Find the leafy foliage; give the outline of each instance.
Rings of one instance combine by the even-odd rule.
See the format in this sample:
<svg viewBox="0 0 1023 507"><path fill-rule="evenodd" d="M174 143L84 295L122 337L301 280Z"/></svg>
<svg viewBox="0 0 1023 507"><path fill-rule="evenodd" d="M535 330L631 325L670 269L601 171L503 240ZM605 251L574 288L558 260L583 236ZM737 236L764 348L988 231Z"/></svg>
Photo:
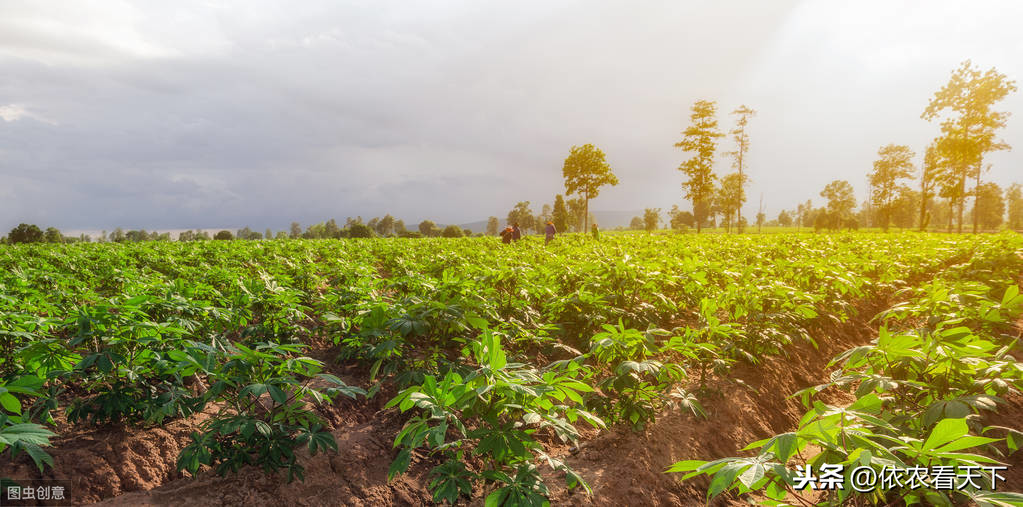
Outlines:
<svg viewBox="0 0 1023 507"><path fill-rule="evenodd" d="M8 245L0 249L0 431L8 457L29 456L42 468L51 462L42 450L53 436L55 412L64 411L72 424L155 425L203 411L211 415L178 458L180 470L227 474L249 465L302 478L300 447L316 453L336 450L330 426L319 414L318 405L397 387L391 406L409 419L396 439L395 474L418 462L428 462L430 489L438 503L485 497L489 503L544 504L549 491L540 469L553 467L573 487L586 488L585 480L545 450L551 440L577 445L580 422L600 428L614 424L640 430L670 409L702 417L715 410L705 399L711 376L725 376L736 362L755 363L770 355L784 355L791 343L820 337L825 324L843 322L854 314L855 302L897 292L904 301L879 318L886 340L836 362L835 387L855 389L872 383L883 412L899 410L907 419L881 420L923 443L942 419L965 419L970 437L997 438L1015 446L1021 440L1012 428L977 428L973 417L1019 387L1001 333L1018 308L1017 296L1001 291L1011 273L1020 271L1020 237L1008 234L951 239L940 235L782 235L728 238L611 233L603 242L568 233L548 247L528 236L510 249L494 238L377 239ZM306 356L306 344L337 346L337 361L364 366L369 378L357 388L327 374L332 366ZM856 414L835 417L834 409L810 404L812 424L838 420L840 430L799 436L799 445L822 445L841 432L841 424L875 424ZM917 350L898 357L896 371L885 370L880 358L908 347ZM934 283L909 282L944 269ZM934 370L919 367L922 356L941 366ZM887 436L891 431L880 424L870 430ZM978 453L997 457L986 442Z"/></svg>
<svg viewBox="0 0 1023 507"><path fill-rule="evenodd" d="M828 382L795 393L809 409L794 432L784 433L750 444L745 450L757 450L756 456L728 458L712 461L688 460L674 464L667 472L685 473L684 480L698 475L712 475L707 497L712 498L731 489L740 494L758 491L767 498L762 503L780 506L796 493L797 473L792 469L830 464L845 465L845 481L848 485L854 465L871 467L879 475L884 467L915 468L995 465L1001 452L993 443L1003 442L1011 453L1019 449L1019 431L1012 428L981 426L979 413L995 410L1009 393L1019 393L1023 383L1023 365L1008 353L1014 344L999 333L1023 313L1023 298L1015 281L1001 278L1019 268L1010 264L994 267L987 258L954 267L926 285L901 291L906 300L881 313L876 320L880 323L879 336L873 344L856 347L835 357L830 366L839 366ZM834 506L848 503L854 497L865 503L912 503L950 504L969 500L981 504L1020 503L1023 495L988 491L969 484L962 490L919 489L898 482L892 489L861 492L848 488L829 492L821 503ZM816 394L830 387L852 390L857 400L844 408L812 400ZM981 434L1005 435L996 439Z"/></svg>

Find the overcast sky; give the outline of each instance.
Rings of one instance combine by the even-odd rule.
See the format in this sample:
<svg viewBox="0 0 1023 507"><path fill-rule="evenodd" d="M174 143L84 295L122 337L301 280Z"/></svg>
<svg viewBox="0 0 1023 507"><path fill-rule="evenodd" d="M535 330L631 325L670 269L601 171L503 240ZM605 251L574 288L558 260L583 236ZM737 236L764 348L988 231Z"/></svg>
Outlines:
<svg viewBox="0 0 1023 507"><path fill-rule="evenodd" d="M393 215L412 223L427 217L443 223L461 223L505 215L517 200L532 200L534 211L562 190L561 164L573 144L593 143L604 151L622 184L605 189L590 209L623 210L690 205L682 200L680 164L687 156L675 147L695 99L717 100L722 128L732 126L728 112L743 103L759 111L750 126L748 216L755 215L761 193L769 216L818 194L831 179L849 179L861 199L866 196L866 174L883 143L909 144L920 158L939 127L919 118L929 99L964 58L1023 82L1022 2L771 1L727 2L486 2L186 1L164 2L3 0L0 4L0 232L22 221L67 229L242 227L283 229L292 219L307 224L333 217ZM1018 150L989 156L991 179L1001 184L1023 180L1023 94L1015 93L1000 108L1016 113L1001 136ZM718 173L730 170L728 161L719 156Z"/></svg>

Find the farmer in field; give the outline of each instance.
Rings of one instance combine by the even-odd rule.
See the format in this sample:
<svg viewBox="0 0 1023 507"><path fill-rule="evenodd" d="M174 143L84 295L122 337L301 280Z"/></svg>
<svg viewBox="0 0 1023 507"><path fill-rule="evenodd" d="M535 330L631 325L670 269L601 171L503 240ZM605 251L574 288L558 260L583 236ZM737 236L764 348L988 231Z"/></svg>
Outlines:
<svg viewBox="0 0 1023 507"><path fill-rule="evenodd" d="M545 229L545 246L547 246L554 237L557 231L552 221L547 221Z"/></svg>
<svg viewBox="0 0 1023 507"><path fill-rule="evenodd" d="M521 239L521 231L517 222L513 223L512 240L517 241Z"/></svg>
<svg viewBox="0 0 1023 507"><path fill-rule="evenodd" d="M593 237L595 240L599 240L599 231L597 223L593 223L591 229Z"/></svg>
<svg viewBox="0 0 1023 507"><path fill-rule="evenodd" d="M512 226L507 226L500 234L503 243L507 244L511 243L513 235L513 231Z"/></svg>

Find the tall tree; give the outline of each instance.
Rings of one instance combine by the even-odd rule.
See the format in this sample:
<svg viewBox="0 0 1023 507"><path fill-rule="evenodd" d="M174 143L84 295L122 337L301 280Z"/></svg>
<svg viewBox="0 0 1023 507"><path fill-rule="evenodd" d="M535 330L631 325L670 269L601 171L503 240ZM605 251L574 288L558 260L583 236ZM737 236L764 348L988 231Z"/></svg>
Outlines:
<svg viewBox="0 0 1023 507"><path fill-rule="evenodd" d="M673 146L694 154L678 168L690 178L683 183L686 198L692 202L696 216L697 232L700 232L703 219L702 212L708 209L713 195L715 176L713 172L714 157L718 139L724 135L718 130L718 123L716 117L716 101L699 100L692 105L690 119L692 124L682 132L684 138Z"/></svg>
<svg viewBox="0 0 1023 507"><path fill-rule="evenodd" d="M494 216L490 216L488 219L486 229L486 234L493 236L498 234L499 222L498 218Z"/></svg>
<svg viewBox="0 0 1023 507"><path fill-rule="evenodd" d="M429 220L423 220L418 226L419 232L425 237L435 237L441 235L441 229L433 221ZM361 224L361 220L359 223Z"/></svg>
<svg viewBox="0 0 1023 507"><path fill-rule="evenodd" d="M586 231L582 228L584 219L587 215L586 204L582 197L570 199L567 202L568 207L569 223L577 232L584 232Z"/></svg>
<svg viewBox="0 0 1023 507"><path fill-rule="evenodd" d="M836 229L841 227L841 225L847 221L856 205L856 201L853 188L849 182L844 180L835 180L830 183L821 191L820 195L828 200L827 206L828 222L832 225L828 228Z"/></svg>
<svg viewBox="0 0 1023 507"><path fill-rule="evenodd" d="M976 197L974 206L971 212L975 224L979 223L984 229L996 229L1004 222L1005 210L1005 202L1003 198L1001 188L996 184L992 182L980 184L975 190Z"/></svg>
<svg viewBox="0 0 1023 507"><path fill-rule="evenodd" d="M244 240L259 239L255 237L258 233L256 233L247 226L241 229L237 230L235 235L237 239Z"/></svg>
<svg viewBox="0 0 1023 507"><path fill-rule="evenodd" d="M920 194L919 227L920 231L925 231L930 222L930 215L928 211L932 200L935 195L935 188L941 177L942 166L940 164L936 143L932 142L926 149L920 177Z"/></svg>
<svg viewBox="0 0 1023 507"><path fill-rule="evenodd" d="M716 193L716 199L718 207L725 219L726 227L730 227L733 222L736 226L736 231L739 232L739 211L745 199L745 195L743 189L745 176L738 172L733 172L728 174L721 178L721 183Z"/></svg>
<svg viewBox="0 0 1023 507"><path fill-rule="evenodd" d="M1010 93L1017 90L1016 83L992 68L984 72L974 67L970 60L965 60L952 74L948 83L936 92L921 116L928 121L934 120L945 112L949 113L941 122L942 135L938 140L939 147L945 154L958 185L957 192L959 221L958 230L962 233L962 220L966 194L965 181L973 177L975 189L980 186L984 155L988 152L1009 149L1009 144L996 138L996 131L1005 126L1009 113L993 110L993 105L1002 100ZM974 213L974 233L978 227L978 215Z"/></svg>
<svg viewBox="0 0 1023 507"><path fill-rule="evenodd" d="M1023 229L1023 187L1018 183L1013 183L1007 189L1005 193L1005 198L1007 206L1008 216L1008 227L1014 230L1018 230Z"/></svg>
<svg viewBox="0 0 1023 507"><path fill-rule="evenodd" d="M508 224L519 224L519 228L524 232L534 228L534 222L536 219L530 207L530 201L521 201L523 202L518 202L508 214L507 219Z"/></svg>
<svg viewBox="0 0 1023 507"><path fill-rule="evenodd" d="M727 232L731 232L732 218L731 213L731 207L728 203L728 199L726 195L724 187L715 186L712 196L709 202L710 206L709 212L711 221L715 220L718 216L722 217L718 225L725 228Z"/></svg>
<svg viewBox="0 0 1023 507"><path fill-rule="evenodd" d="M920 206L921 197L921 193L905 185L898 186L897 194L891 203L889 216L891 223L898 227L905 229L912 228L916 220L916 213Z"/></svg>
<svg viewBox="0 0 1023 507"><path fill-rule="evenodd" d="M778 224L783 227L789 227L793 224L793 219L790 213L786 210L782 210L779 214L777 220Z"/></svg>
<svg viewBox="0 0 1023 507"><path fill-rule="evenodd" d="M63 243L63 237L61 233L57 228L53 227L49 227L44 231L44 236L45 242L52 243Z"/></svg>
<svg viewBox="0 0 1023 507"><path fill-rule="evenodd" d="M29 224L21 223L10 231L8 235L8 242L12 244L21 243L31 243L44 241L44 233L39 227L33 224Z"/></svg>
<svg viewBox="0 0 1023 507"><path fill-rule="evenodd" d="M756 111L745 105L741 105L730 113L737 116L735 128L729 132L732 135L736 145L736 149L725 154L733 157L733 165L739 175L740 187L739 203L735 210L736 215L735 222L739 227L736 232L742 233L739 217L742 205L746 202L745 185L750 181L745 171L745 155L749 148L750 141L747 129L750 118L756 115Z"/></svg>
<svg viewBox="0 0 1023 507"><path fill-rule="evenodd" d="M911 177L914 169L912 159L915 155L908 146L902 145L889 144L878 149L878 158L873 165L873 171L869 176L872 204L880 211L883 230L887 231L891 222L892 206L897 197L900 186L900 180Z"/></svg>
<svg viewBox="0 0 1023 507"><path fill-rule="evenodd" d="M316 224L309 226L303 234L302 237L306 239L314 239L327 238L326 233L327 227L324 221Z"/></svg>
<svg viewBox="0 0 1023 507"><path fill-rule="evenodd" d="M661 221L661 215L660 217L661 209L659 208L647 208L644 210L643 221L645 230L650 231L656 230Z"/></svg>
<svg viewBox="0 0 1023 507"><path fill-rule="evenodd" d="M766 219L766 214L764 213L763 200L763 193L761 193L760 198L760 202L758 207L757 220L758 234L762 232L762 227ZM742 217L739 218L741 228Z"/></svg>
<svg viewBox="0 0 1023 507"><path fill-rule="evenodd" d="M339 238L341 235L341 229L337 224L335 219L331 218L325 223L321 233L324 238Z"/></svg>
<svg viewBox="0 0 1023 507"><path fill-rule="evenodd" d="M693 210L694 220L698 228L702 225L712 227L716 226L715 217L715 209L713 197L717 188L712 184L709 190L708 197L701 201L693 203Z"/></svg>
<svg viewBox="0 0 1023 507"><path fill-rule="evenodd" d="M290 227L290 238L295 239L300 238L302 234L302 230L300 224L297 222L291 222Z"/></svg>
<svg viewBox="0 0 1023 507"><path fill-rule="evenodd" d="M812 204L810 200L808 200L807 203L798 203L795 213L796 213L795 221L797 229L798 233L800 228L804 223L805 219L812 209Z"/></svg>
<svg viewBox="0 0 1023 507"><path fill-rule="evenodd" d="M347 238L371 238L375 236L375 230L367 224L359 223L354 223L345 228Z"/></svg>
<svg viewBox="0 0 1023 507"><path fill-rule="evenodd" d="M671 210L668 213L670 220L670 225L672 229L680 230L686 227L690 227L694 225L694 217L692 213L688 211L683 211L679 209L677 205L673 205Z"/></svg>
<svg viewBox="0 0 1023 507"><path fill-rule="evenodd" d="M541 212L539 216L541 223L545 225L548 220L549 222L552 218L552 208L550 204L544 204L541 209Z"/></svg>
<svg viewBox="0 0 1023 507"><path fill-rule="evenodd" d="M378 221L376 225L376 231L379 235L384 236L388 236L392 235L394 231L395 219L392 215L388 214L384 214L386 215Z"/></svg>
<svg viewBox="0 0 1023 507"><path fill-rule="evenodd" d="M954 220L958 219L959 230L961 233L963 220L963 211L967 194L966 185L969 169L962 161L962 151L957 149L961 139L948 135L939 137L934 141L936 158L936 165L939 169L936 174L937 178L938 195L945 199L950 211L946 216L948 232L952 232Z"/></svg>
<svg viewBox="0 0 1023 507"><path fill-rule="evenodd" d="M441 235L446 238L458 238L463 237L463 230L456 225L449 225L443 229Z"/></svg>
<svg viewBox="0 0 1023 507"><path fill-rule="evenodd" d="M565 181L566 195L580 194L584 200L583 223L584 231L588 226L589 213L588 208L588 201L599 196L600 188L607 185L614 186L618 185L619 181L605 160L605 154L599 149L590 144L580 146L573 146L568 157L564 160L563 175Z"/></svg>
<svg viewBox="0 0 1023 507"><path fill-rule="evenodd" d="M562 232L567 232L567 227L569 220L569 213L562 195L561 194L557 194L554 202L551 219L557 231Z"/></svg>
<svg viewBox="0 0 1023 507"><path fill-rule="evenodd" d="M380 220L378 217L374 217L369 220L366 224L369 228L375 231L378 228Z"/></svg>
<svg viewBox="0 0 1023 507"><path fill-rule="evenodd" d="M541 214L534 216L531 223L533 232L539 234L543 233L546 225L546 222L541 212Z"/></svg>
<svg viewBox="0 0 1023 507"><path fill-rule="evenodd" d="M814 207L811 199L809 199L800 206L803 210L800 216L801 222L804 227L810 227L813 225Z"/></svg>

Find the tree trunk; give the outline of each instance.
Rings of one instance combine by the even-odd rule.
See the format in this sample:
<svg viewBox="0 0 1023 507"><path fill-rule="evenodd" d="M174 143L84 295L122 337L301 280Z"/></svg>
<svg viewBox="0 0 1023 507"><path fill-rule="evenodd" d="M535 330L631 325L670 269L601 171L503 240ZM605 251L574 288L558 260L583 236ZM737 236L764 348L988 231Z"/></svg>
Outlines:
<svg viewBox="0 0 1023 507"><path fill-rule="evenodd" d="M700 201L694 199L693 203L694 205L694 216L696 223L697 233L701 233L702 217L698 215L698 211L697 211L700 207Z"/></svg>
<svg viewBox="0 0 1023 507"><path fill-rule="evenodd" d="M589 231L588 224L588 208L589 194L588 190L585 194L584 217L584 223L583 234Z"/></svg>
<svg viewBox="0 0 1023 507"><path fill-rule="evenodd" d="M981 167L977 166L977 173L975 184L975 195L973 215L973 234L977 234L978 230L979 220L978 206L980 197L978 189L981 182Z"/></svg>
<svg viewBox="0 0 1023 507"><path fill-rule="evenodd" d="M883 218L882 222L883 224L883 231L888 233L890 222L890 217L889 210L891 205L889 201L884 206L882 210L881 210Z"/></svg>
<svg viewBox="0 0 1023 507"><path fill-rule="evenodd" d="M744 193L743 163L744 148L743 143L740 142L738 149L738 168L740 187L740 196ZM735 221L737 233L742 233L741 224L741 216L740 218L742 200L740 197L740 202L735 211L736 221ZM744 126L741 130L740 137L744 137Z"/></svg>
<svg viewBox="0 0 1023 507"><path fill-rule="evenodd" d="M953 229L953 219L955 204L950 198L949 201L948 217L947 232L951 233Z"/></svg>
<svg viewBox="0 0 1023 507"><path fill-rule="evenodd" d="M920 232L924 232L926 227L925 221L926 219L926 210L928 202L928 196L926 188L921 184L921 203L919 219L919 228Z"/></svg>
<svg viewBox="0 0 1023 507"><path fill-rule="evenodd" d="M957 233L961 234L962 232L964 212L965 202L965 195L959 198L958 215Z"/></svg>

